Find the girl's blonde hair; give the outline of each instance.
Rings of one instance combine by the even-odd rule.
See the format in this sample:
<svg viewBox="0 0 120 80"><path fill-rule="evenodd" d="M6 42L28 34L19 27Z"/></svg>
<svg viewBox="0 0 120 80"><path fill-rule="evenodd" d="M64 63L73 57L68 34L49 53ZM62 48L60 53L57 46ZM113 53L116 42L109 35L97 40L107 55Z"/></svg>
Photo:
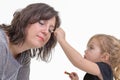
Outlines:
<svg viewBox="0 0 120 80"><path fill-rule="evenodd" d="M110 54L110 56L109 60L113 73L115 80L120 80L120 40L119 40L115 37L110 35L102 34L99 34L95 35L90 39L88 43L94 38L95 39L99 42L99 45L101 49L102 53L106 52Z"/></svg>

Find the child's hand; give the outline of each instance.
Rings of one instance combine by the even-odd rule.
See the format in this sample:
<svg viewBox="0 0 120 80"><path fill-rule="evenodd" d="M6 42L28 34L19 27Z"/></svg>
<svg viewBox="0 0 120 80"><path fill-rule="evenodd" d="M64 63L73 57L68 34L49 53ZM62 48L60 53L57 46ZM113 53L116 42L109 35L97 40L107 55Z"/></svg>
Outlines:
<svg viewBox="0 0 120 80"><path fill-rule="evenodd" d="M79 78L77 74L78 73L72 72L70 73L65 71L65 74L68 74L71 80L79 80Z"/></svg>
<svg viewBox="0 0 120 80"><path fill-rule="evenodd" d="M65 40L65 33L63 29L61 28L57 28L54 32L54 34L58 42L59 42L63 40Z"/></svg>

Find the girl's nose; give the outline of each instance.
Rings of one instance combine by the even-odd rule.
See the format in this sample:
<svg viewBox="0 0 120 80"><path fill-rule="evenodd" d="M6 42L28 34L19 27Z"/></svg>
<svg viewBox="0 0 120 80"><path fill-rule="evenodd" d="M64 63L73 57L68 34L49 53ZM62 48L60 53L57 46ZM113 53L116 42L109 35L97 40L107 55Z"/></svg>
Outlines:
<svg viewBox="0 0 120 80"><path fill-rule="evenodd" d="M87 50L85 50L84 52L86 55L87 51Z"/></svg>

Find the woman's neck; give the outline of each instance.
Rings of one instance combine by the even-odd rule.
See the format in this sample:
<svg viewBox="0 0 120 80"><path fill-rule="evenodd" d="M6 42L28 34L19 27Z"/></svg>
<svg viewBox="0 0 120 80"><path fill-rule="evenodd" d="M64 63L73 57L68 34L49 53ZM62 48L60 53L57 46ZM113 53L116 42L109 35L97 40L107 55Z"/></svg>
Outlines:
<svg viewBox="0 0 120 80"><path fill-rule="evenodd" d="M10 42L9 38L6 32L6 36L8 44L9 49L13 56L14 57L16 58L18 55L19 54L29 49L27 46L27 43L26 45L24 44L20 45L16 45Z"/></svg>
<svg viewBox="0 0 120 80"><path fill-rule="evenodd" d="M19 54L23 52L24 51L26 50L21 46L16 45L9 43L9 47L11 54L12 52L13 57L15 57L15 59L18 55Z"/></svg>
<svg viewBox="0 0 120 80"><path fill-rule="evenodd" d="M9 49L13 56L14 57L16 58L18 55L19 54L25 51L26 49L27 51L27 49L24 44L22 45L16 45L10 42L9 39L10 38L7 38L8 44Z"/></svg>

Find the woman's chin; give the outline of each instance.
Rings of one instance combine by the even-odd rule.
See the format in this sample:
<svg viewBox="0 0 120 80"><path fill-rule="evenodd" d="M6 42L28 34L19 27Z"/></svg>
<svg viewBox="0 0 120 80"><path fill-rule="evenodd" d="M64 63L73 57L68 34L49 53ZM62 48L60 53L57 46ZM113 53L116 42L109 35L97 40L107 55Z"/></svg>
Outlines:
<svg viewBox="0 0 120 80"><path fill-rule="evenodd" d="M32 48L40 48L44 45L40 44L36 44L32 45L35 47Z"/></svg>

